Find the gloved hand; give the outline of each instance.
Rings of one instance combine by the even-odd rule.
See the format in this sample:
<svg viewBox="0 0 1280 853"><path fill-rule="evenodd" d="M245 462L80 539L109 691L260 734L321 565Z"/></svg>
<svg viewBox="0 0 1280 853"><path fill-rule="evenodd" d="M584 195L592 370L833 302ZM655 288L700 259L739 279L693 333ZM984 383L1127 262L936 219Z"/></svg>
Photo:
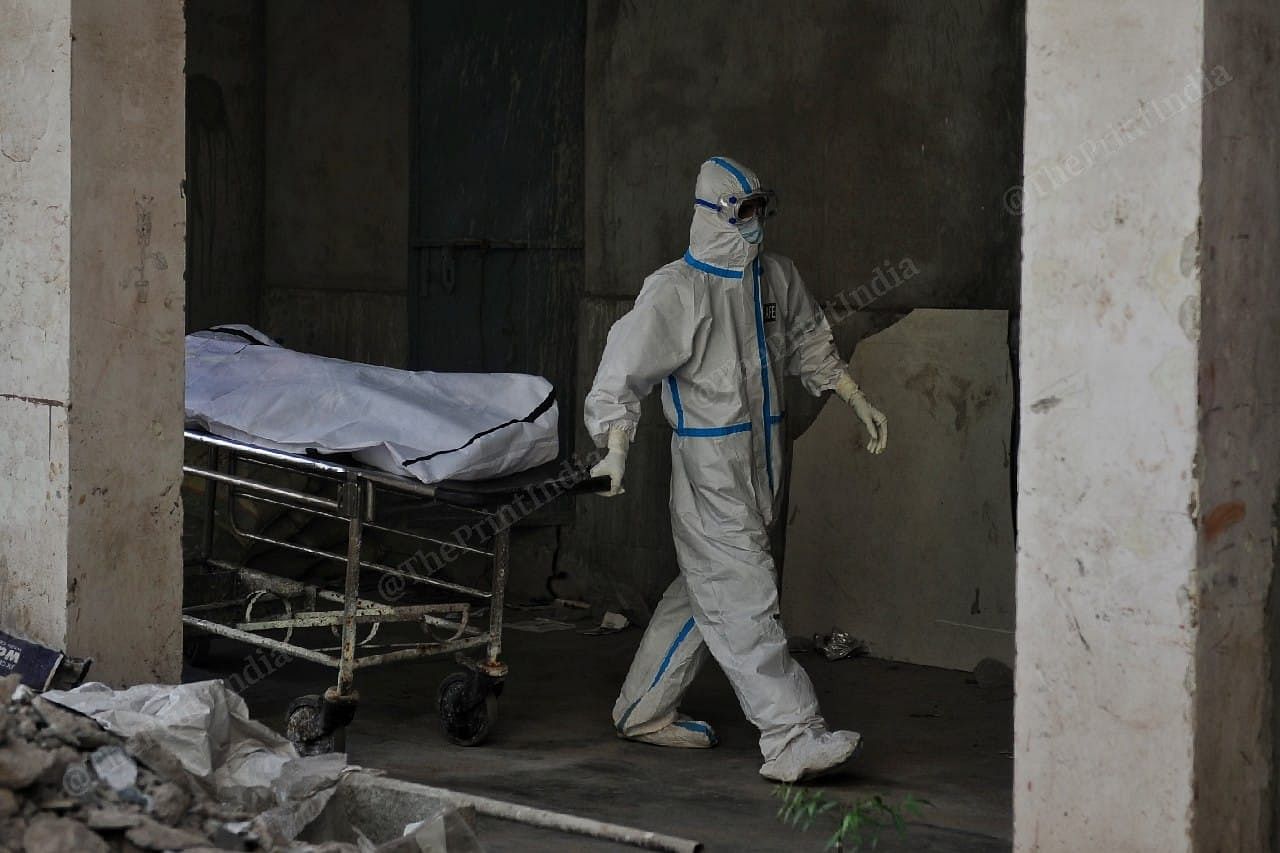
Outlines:
<svg viewBox="0 0 1280 853"><path fill-rule="evenodd" d="M862 391L848 374L843 373L836 386L835 391L845 402L851 406L868 431L870 437L865 449L874 454L881 454L887 446L887 418L882 412L870 405Z"/></svg>
<svg viewBox="0 0 1280 853"><path fill-rule="evenodd" d="M604 459L595 465L590 472L591 477L604 476L609 476L611 485L608 491L597 493L602 496L611 497L625 493L622 483L630 440L626 432L619 428L615 427L610 429L607 442L608 452Z"/></svg>

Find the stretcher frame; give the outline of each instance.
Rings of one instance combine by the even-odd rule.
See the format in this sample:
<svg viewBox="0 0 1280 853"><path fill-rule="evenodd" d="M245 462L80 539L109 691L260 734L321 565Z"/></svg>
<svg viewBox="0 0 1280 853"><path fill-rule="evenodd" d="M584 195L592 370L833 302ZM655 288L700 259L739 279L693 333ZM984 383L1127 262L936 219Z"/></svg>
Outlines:
<svg viewBox="0 0 1280 853"><path fill-rule="evenodd" d="M206 574L212 568L250 594L219 600L202 589L199 602L183 605L182 622L188 627L336 669L338 681L320 697L302 697L290 708L288 730L294 741L316 743L343 729L354 716L359 697L353 683L357 671L379 665L454 654L473 676L453 703L473 716L487 700L487 718L456 737L441 713L449 738L469 746L485 737L495 712L494 699L508 670L502 661L503 607L510 557L510 517L504 517L493 494L477 494L447 484L433 485L356 465L262 448L188 428L183 432L188 446L207 449L210 467L184 463L183 474L207 481L200 548L196 561ZM215 511L220 497L232 532L245 539L345 565L342 592L214 558ZM389 533L431 547L454 549L492 561L488 588L474 587L364 558L362 544L367 529ZM347 525L345 553L304 545L241 527L236 518L237 501L252 500ZM444 507L447 515L492 522L492 534L475 543L440 539L398 526L378 514L384 496L412 499L427 517ZM362 571L434 587L466 600L432 604L394 605L359 596ZM372 643L382 624L407 622L452 632L448 639L414 643ZM291 641L294 630L327 627L339 635L335 647L310 648ZM319 491L303 491L268 482L260 475L282 471L301 475ZM254 618L252 610L264 595L281 601L286 613L269 618ZM484 626L473 625L473 601L488 607ZM566 486L564 493L592 490L601 484L593 480ZM243 618L216 618L243 609ZM473 648L482 650L479 658L464 654ZM263 635L267 631L284 633L283 639Z"/></svg>

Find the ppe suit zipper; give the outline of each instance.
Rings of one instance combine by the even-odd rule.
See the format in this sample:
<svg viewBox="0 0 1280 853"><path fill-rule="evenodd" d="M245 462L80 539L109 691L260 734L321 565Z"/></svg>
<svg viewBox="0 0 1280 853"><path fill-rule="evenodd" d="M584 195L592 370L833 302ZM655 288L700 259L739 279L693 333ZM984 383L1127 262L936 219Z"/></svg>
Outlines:
<svg viewBox="0 0 1280 853"><path fill-rule="evenodd" d="M771 495L775 490L772 460L771 434L774 421L771 413L768 368L768 356L765 335L761 293L761 265L758 255L752 263L753 279L753 290L757 341L761 371L761 379L763 395L763 413L764 453Z"/></svg>

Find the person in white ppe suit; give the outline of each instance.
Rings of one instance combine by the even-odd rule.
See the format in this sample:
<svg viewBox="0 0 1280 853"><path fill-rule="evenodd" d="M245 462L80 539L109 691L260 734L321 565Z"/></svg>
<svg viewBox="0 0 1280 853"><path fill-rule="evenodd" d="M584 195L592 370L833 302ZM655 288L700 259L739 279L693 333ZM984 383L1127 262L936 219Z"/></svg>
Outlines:
<svg viewBox="0 0 1280 853"><path fill-rule="evenodd" d="M647 278L632 310L613 325L585 407L585 422L595 442L609 452L591 473L611 477L610 495L621 494L626 456L640 417L640 400L660 383L663 409L673 429L670 513L680 573L657 606L612 713L619 736L666 746L709 747L717 742L711 726L680 714L679 701L709 654L724 670L748 719L760 730L761 776L791 783L834 769L852 757L861 742L858 733L827 730L808 674L792 659L779 618L779 597L767 531L774 518L783 480L783 375L796 375L814 396L832 389L851 406L869 433L868 451L882 453L887 442L886 417L868 403L837 353L828 322L788 258L761 251L764 225L773 198L752 171L731 159L715 156L701 165L697 180L688 251Z"/></svg>

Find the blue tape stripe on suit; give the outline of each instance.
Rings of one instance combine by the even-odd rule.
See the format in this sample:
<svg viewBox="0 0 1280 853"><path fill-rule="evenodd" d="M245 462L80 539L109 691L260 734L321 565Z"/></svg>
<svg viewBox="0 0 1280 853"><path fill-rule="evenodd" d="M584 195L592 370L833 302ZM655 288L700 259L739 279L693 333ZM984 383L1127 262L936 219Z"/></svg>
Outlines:
<svg viewBox="0 0 1280 853"><path fill-rule="evenodd" d="M750 431L751 427L750 421L722 427L686 427L684 412L677 382L674 376L670 375L667 378L668 385L677 417L676 434L685 437L718 437L743 432Z"/></svg>
<svg viewBox="0 0 1280 853"><path fill-rule="evenodd" d="M721 157L712 157L712 161L732 174L739 182L744 193L751 193L752 189L751 184L743 173L731 163L727 160Z"/></svg>
<svg viewBox="0 0 1280 853"><path fill-rule="evenodd" d="M715 266L697 259L692 255L690 250L686 250L684 257L685 262L696 269L715 275L726 278L740 279L744 276L742 271L728 269Z"/></svg>
<svg viewBox="0 0 1280 853"><path fill-rule="evenodd" d="M651 684L641 696L631 704L617 725L619 732L624 729L627 721L634 710L644 696L655 687L667 669L673 656L681 643L694 628L694 619L690 617L672 642Z"/></svg>
<svg viewBox="0 0 1280 853"><path fill-rule="evenodd" d="M766 464L770 489L774 490L774 476L772 468L771 428L774 421L771 413L767 347L765 337L763 314L761 301L760 262L758 256L753 263L753 290L755 306L757 340L761 370L761 377L764 400L763 404L764 442Z"/></svg>

